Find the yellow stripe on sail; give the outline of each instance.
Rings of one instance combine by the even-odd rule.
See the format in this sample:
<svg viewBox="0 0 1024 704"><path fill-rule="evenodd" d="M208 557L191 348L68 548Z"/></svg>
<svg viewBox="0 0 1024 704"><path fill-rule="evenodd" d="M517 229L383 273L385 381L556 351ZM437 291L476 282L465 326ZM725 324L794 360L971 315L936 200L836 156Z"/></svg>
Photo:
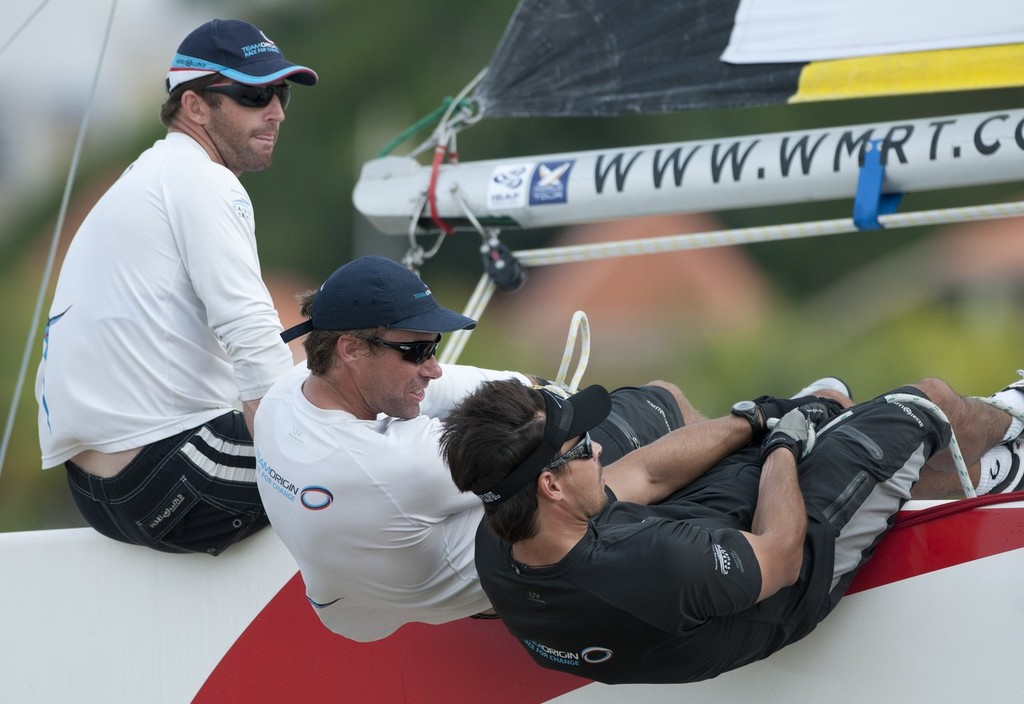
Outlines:
<svg viewBox="0 0 1024 704"><path fill-rule="evenodd" d="M790 103L852 98L860 98L963 90L1004 88L1024 85L1024 45L1015 44L983 47L928 51L824 61L809 63L801 72L797 93L789 98Z"/></svg>

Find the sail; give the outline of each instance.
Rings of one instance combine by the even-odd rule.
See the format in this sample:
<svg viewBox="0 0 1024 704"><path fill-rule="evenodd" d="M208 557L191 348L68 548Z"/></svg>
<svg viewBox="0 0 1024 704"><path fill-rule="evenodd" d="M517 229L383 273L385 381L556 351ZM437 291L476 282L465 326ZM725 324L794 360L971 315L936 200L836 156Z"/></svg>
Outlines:
<svg viewBox="0 0 1024 704"><path fill-rule="evenodd" d="M975 47L1019 44L1024 38L1024 16L1019 12L1012 12L1006 0L973 0L969 3L957 0L849 0L740 0L730 40L722 59L734 63L797 62L817 61Z"/></svg>
<svg viewBox="0 0 1024 704"><path fill-rule="evenodd" d="M475 94L483 114L490 117L553 116L605 116L630 113L656 113L716 107L737 107L782 102L795 91L801 64L730 65L718 60L729 40L739 0L660 0L654 4L633 0L590 1L568 0L522 0L512 17Z"/></svg>
<svg viewBox="0 0 1024 704"><path fill-rule="evenodd" d="M1007 13L1005 0L983 0L967 3L938 0L829 0L661 0L654 4L633 0L521 0L474 95L484 116L492 117L553 116L596 116L742 107L806 101L1018 86L1024 84L1024 13Z"/></svg>

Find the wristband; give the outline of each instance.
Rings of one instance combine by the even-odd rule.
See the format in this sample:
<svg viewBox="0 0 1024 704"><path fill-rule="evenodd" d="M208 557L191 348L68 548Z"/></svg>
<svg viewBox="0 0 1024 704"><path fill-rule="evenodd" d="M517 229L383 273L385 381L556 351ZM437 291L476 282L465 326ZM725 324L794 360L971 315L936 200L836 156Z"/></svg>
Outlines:
<svg viewBox="0 0 1024 704"><path fill-rule="evenodd" d="M761 421L756 404L752 401L746 400L737 402L730 409L731 414L745 419L750 423L752 432L752 442L757 442L764 436L764 428Z"/></svg>
<svg viewBox="0 0 1024 704"><path fill-rule="evenodd" d="M801 443L796 439L784 433L776 432L771 435L763 445L761 451L761 461L763 465L769 454L775 450L783 447L790 450L795 460L799 460L802 454L802 450Z"/></svg>

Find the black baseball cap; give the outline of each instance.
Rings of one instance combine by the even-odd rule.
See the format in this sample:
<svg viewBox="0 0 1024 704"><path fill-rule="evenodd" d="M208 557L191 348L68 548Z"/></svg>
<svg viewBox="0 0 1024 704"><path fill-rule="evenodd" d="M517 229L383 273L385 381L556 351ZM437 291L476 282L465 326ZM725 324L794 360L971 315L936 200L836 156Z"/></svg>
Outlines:
<svg viewBox="0 0 1024 704"><path fill-rule="evenodd" d="M218 73L233 81L248 85L266 85L284 78L300 84L311 86L317 82L318 76L312 69L289 62L273 41L254 25L240 20L214 19L193 30L182 42L172 60L166 80L166 86L168 93L182 83L207 75Z"/></svg>
<svg viewBox="0 0 1024 704"><path fill-rule="evenodd" d="M384 257L371 255L358 258L337 269L320 287L314 297L311 318L283 332L282 337L286 343L313 330L353 330L382 328L395 328L420 332L439 333L475 328L476 321L439 305L426 285L416 274L398 263Z"/></svg>
<svg viewBox="0 0 1024 704"><path fill-rule="evenodd" d="M582 435L606 419L611 411L611 399L606 389L599 385L592 385L573 395L563 398L545 389L539 390L545 401L545 427L541 442L531 454L495 486L483 492L477 492L481 500L488 505L500 504L513 496L537 478L549 463L553 461L567 440Z"/></svg>

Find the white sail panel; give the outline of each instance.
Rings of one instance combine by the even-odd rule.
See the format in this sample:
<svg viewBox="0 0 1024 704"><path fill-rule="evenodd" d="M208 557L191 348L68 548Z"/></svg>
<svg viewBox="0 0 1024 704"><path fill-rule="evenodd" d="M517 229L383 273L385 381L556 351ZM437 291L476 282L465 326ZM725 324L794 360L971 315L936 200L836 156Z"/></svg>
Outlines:
<svg viewBox="0 0 1024 704"><path fill-rule="evenodd" d="M1024 14L1018 5L1001 0L974 0L968 3L957 0L809 0L740 0L729 44L722 56L723 61L741 64L803 62L885 54L1018 43L1024 42Z"/></svg>

